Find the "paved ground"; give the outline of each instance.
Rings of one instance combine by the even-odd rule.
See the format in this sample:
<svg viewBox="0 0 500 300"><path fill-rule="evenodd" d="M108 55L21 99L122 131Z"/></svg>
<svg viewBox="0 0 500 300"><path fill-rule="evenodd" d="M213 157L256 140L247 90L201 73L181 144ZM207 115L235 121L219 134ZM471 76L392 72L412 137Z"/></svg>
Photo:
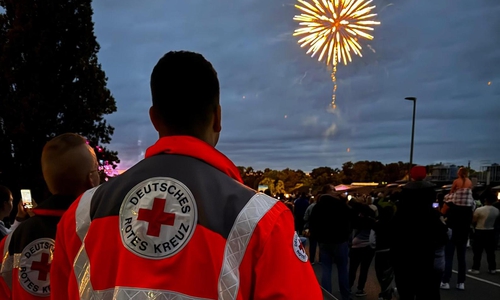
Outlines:
<svg viewBox="0 0 500 300"><path fill-rule="evenodd" d="M484 271L477 275L468 275L465 284L465 291L459 291L454 288L456 284L456 272L452 277L450 284L451 288L450 290L441 290L441 299L444 300L500 300L500 268L496 274L492 275ZM374 267L374 263L372 262L365 290L367 292L367 296L363 297L353 297L353 299L366 300L377 300L380 289L376 277ZM340 299L340 294L338 290L338 286L335 265L333 271L333 287L334 289L333 296ZM467 251L467 268L469 269L472 262L472 252L469 248ZM319 281L321 274L321 268L319 264L315 264L314 269ZM497 265L500 267L500 251L496 251ZM484 253L483 256L483 268L486 269L486 258ZM336 298L325 296L325 300L335 299ZM453 270L457 270L456 265Z"/></svg>

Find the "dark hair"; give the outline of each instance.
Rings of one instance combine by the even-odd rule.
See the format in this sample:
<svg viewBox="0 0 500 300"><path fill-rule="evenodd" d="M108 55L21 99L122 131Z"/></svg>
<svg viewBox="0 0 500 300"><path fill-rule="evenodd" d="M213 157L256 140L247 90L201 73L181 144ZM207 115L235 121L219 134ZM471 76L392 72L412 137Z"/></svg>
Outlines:
<svg viewBox="0 0 500 300"><path fill-rule="evenodd" d="M324 185L322 189L322 194L326 194L330 192L334 192L335 190L334 186L331 184L326 184L328 185Z"/></svg>
<svg viewBox="0 0 500 300"><path fill-rule="evenodd" d="M492 204L496 202L497 200L497 199L496 195L492 192L490 192L485 199L485 202L489 204Z"/></svg>
<svg viewBox="0 0 500 300"><path fill-rule="evenodd" d="M9 201L11 196L11 192L7 187L0 185L0 204L2 204Z"/></svg>
<svg viewBox="0 0 500 300"><path fill-rule="evenodd" d="M150 85L151 87L153 105L161 117L164 124L168 129L177 134L196 134L210 122L210 113L216 109L219 102L220 89L217 74L211 63L204 58L201 54L185 51L171 51L164 55L158 62L152 72Z"/></svg>

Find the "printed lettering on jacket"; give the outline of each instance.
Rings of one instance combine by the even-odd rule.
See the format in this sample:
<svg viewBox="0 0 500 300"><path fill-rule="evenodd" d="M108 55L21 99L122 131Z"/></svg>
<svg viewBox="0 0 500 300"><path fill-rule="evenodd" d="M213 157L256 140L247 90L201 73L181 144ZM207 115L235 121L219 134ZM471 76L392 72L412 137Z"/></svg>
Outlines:
<svg viewBox="0 0 500 300"><path fill-rule="evenodd" d="M293 240L293 248L294 252L299 259L300 260L303 262L307 262L308 258L308 257L299 236L298 236L297 232L295 232Z"/></svg>
<svg viewBox="0 0 500 300"><path fill-rule="evenodd" d="M179 252L190 240L194 232L198 218L196 202L190 190L181 182L174 178L162 177L155 177L141 182L131 189L125 197L120 208L120 229L122 241L128 250L139 256L152 259L160 259L170 257Z"/></svg>
<svg viewBox="0 0 500 300"><path fill-rule="evenodd" d="M47 238L42 238L34 241L27 245L22 251L19 266L18 277L20 285L28 292L36 296L50 296L50 268L52 260L55 243L53 239Z"/></svg>

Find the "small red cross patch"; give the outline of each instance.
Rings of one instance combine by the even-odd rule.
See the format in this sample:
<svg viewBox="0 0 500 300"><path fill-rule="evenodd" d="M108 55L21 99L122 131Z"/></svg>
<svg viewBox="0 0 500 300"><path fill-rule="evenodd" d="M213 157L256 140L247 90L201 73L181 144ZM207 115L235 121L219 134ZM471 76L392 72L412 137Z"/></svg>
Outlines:
<svg viewBox="0 0 500 300"><path fill-rule="evenodd" d="M302 242L299 242L299 248L300 250L305 252L305 248L303 247Z"/></svg>

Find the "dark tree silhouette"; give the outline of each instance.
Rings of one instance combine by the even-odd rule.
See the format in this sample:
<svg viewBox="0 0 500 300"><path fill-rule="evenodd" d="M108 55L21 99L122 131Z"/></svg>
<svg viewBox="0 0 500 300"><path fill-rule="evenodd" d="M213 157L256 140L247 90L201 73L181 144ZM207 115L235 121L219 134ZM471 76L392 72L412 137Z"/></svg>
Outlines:
<svg viewBox="0 0 500 300"><path fill-rule="evenodd" d="M74 132L85 136L93 146L109 143L114 130L104 119L105 115L116 112L116 102L106 86L107 79L97 59L99 45L96 40L92 18L91 0L59 0L43 1L21 0L0 0L0 55L0 180L14 190L22 187L34 189L40 192L43 186L40 164L41 151L46 141L59 134L67 132ZM117 153L104 149L104 153L100 154L112 164L118 163Z"/></svg>

